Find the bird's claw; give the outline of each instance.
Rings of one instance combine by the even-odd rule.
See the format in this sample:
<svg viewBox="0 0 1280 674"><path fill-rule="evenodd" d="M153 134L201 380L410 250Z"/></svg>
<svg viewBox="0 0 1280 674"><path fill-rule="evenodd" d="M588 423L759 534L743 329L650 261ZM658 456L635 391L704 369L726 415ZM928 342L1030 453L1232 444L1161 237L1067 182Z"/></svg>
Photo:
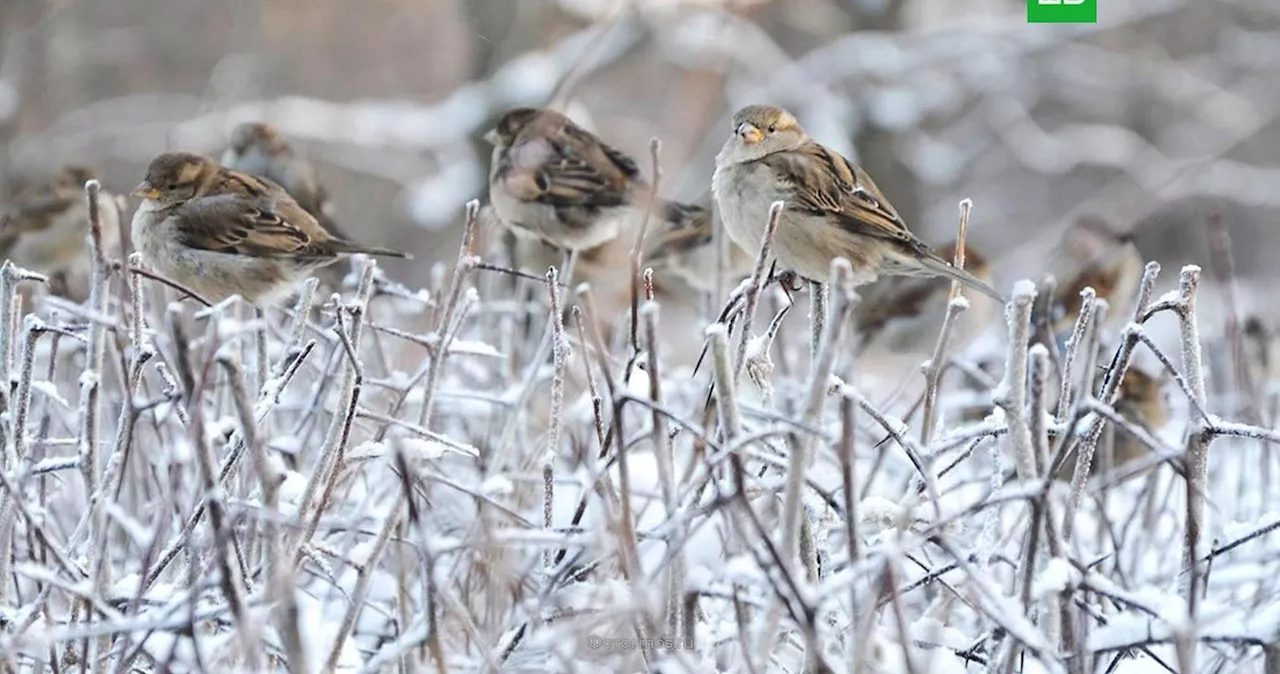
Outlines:
<svg viewBox="0 0 1280 674"><path fill-rule="evenodd" d="M772 280L777 283L785 290L789 292L796 292L802 289L806 284L805 280L794 271L790 270L780 271L775 273Z"/></svg>

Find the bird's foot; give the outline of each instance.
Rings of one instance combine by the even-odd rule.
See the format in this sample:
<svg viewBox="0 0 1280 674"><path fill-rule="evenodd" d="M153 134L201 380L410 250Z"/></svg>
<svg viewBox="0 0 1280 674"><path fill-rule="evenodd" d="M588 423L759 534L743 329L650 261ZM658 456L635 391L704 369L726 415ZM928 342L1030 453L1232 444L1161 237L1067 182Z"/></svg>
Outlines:
<svg viewBox="0 0 1280 674"><path fill-rule="evenodd" d="M789 293L797 292L803 288L807 283L805 279L798 275L795 271L789 270L774 273L771 280L779 284L783 289Z"/></svg>

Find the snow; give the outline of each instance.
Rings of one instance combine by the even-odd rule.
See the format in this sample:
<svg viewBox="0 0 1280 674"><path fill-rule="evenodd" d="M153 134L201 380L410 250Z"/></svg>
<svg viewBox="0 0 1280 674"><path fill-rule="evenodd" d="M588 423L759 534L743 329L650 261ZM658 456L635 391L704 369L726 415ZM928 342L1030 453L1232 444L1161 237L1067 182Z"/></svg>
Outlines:
<svg viewBox="0 0 1280 674"><path fill-rule="evenodd" d="M514 493L514 486L510 479L500 475L493 475L486 479L480 486L480 491L485 494L492 497L506 496Z"/></svg>
<svg viewBox="0 0 1280 674"><path fill-rule="evenodd" d="M433 460L441 458L446 452L453 451L452 447L436 441L417 438L400 438L399 445L411 460Z"/></svg>
<svg viewBox="0 0 1280 674"><path fill-rule="evenodd" d="M31 383L31 391L40 393L63 409L68 410L72 409L71 405L66 399L62 397L54 383L46 380L33 380Z"/></svg>
<svg viewBox="0 0 1280 674"><path fill-rule="evenodd" d="M1032 596L1038 598L1044 598L1050 595L1062 592L1074 585L1079 574L1069 561L1059 557L1055 557L1048 562L1036 578L1032 588Z"/></svg>
<svg viewBox="0 0 1280 674"><path fill-rule="evenodd" d="M861 523L872 525L875 533L897 528L904 517L904 511L900 505L881 497L868 497L860 502L858 507Z"/></svg>
<svg viewBox="0 0 1280 674"><path fill-rule="evenodd" d="M230 456L241 428L204 322L191 338L191 362L212 372L199 400L141 408L127 454L113 446L124 392L111 360L101 373L83 370L83 347L40 351L31 385L38 403L25 430L28 455L5 469L11 515L4 645L32 661L95 640L99 629L145 641L143 659L194 672L197 648L209 671L247 671L243 641L282 659L287 599L295 599L306 661L288 669L320 671L334 654L338 671L393 669L404 654L431 659L427 618L435 618L450 670L701 671L798 670L804 666L804 618L813 615L822 653L839 673L864 634L867 671L902 674L908 656L915 672L976 672L957 653L993 658L1014 641L1029 646L1022 672L1066 672L1045 610L1063 597L1092 649L1149 648L1168 662L1169 639L1193 632L1203 639L1196 670L1254 671L1262 656L1241 643L1272 643L1279 632L1280 524L1270 454L1259 446L1275 432L1241 421L1236 399L1214 394L1208 403L1215 431L1201 550L1213 554L1193 619L1184 598L1185 485L1177 471L1155 461L1123 482L1091 481L1067 542L1039 536L1034 558L1026 554L1034 504L1044 502L1058 536L1070 494L1065 484L1009 480L1012 410L965 410L1011 393L1003 382L993 390L950 369L938 394L939 428L922 446L917 401L924 383L914 370L894 381L840 353L828 385L844 399L826 399L815 424L795 424L811 373L804 312L793 312L772 344L761 334L747 340L745 378L763 372L774 394L766 403L740 378L738 407L746 441L727 448L714 410L706 410L709 365L692 370L700 322L679 322L676 303L662 304L662 363L641 358L624 386L626 311L601 317L606 340L618 344L589 365L601 399L606 447L598 437L580 351L567 364L560 443L551 443L550 360L538 364L532 392L521 382L546 312L535 302L494 294L486 277L474 273L464 291L469 304L440 375L433 415L422 416L423 347L364 333L358 348L364 376L349 425L342 385L348 362L332 334L334 310L361 304L350 291L308 317L315 348L289 385L273 376L261 388L285 391L277 405L254 393L260 443ZM688 605L698 643L645 660L589 650L580 637L630 638L638 626L660 632ZM379 299L366 307L368 320L411 334L432 334L440 317L417 303ZM77 380L102 392L96 465L82 472L81 400L67 400ZM649 407L633 403L615 426L614 395L648 400L654 371L660 372L667 437L655 444ZM916 87L873 91L890 123L919 114L930 102ZM237 322L229 304L208 315L236 357L259 322ZM781 530L782 493L799 483L806 522L803 544ZM851 490L837 453L844 428L837 408L855 404ZM199 450L228 472L215 486L223 529L214 530ZM994 320L985 381L1006 382L1000 367L1024 354L1004 352ZM1190 424L1184 404L1155 433L1176 452ZM241 577L246 627L228 610L223 564ZM269 350L279 355L291 321L285 312L267 311ZM788 472L797 439L813 447L802 477ZM265 507L261 479L281 475L278 512ZM168 381L150 369L137 401L149 404ZM176 353L169 330L147 332L162 359ZM92 598L100 617L87 622L69 612L80 596ZM704 334L727 340L731 361L742 333L712 324ZM892 433L924 462L929 490L897 441L876 444ZM1117 671L1141 671L1152 659L1141 653L1121 661ZM914 71L901 53L881 56L889 70ZM453 266L446 262L434 276L434 293L448 287ZM523 335L517 320L532 310L534 335ZM978 366L968 351L950 357L967 370ZM1012 296L1029 299L1035 287L1021 280ZM374 121L409 116L408 110L387 109ZM283 669L282 660L263 660L257 669ZM447 133L416 125L409 136ZM1102 417L1081 414L1075 432ZM122 644L103 654L111 670ZM1045 415L1056 436L1070 428ZM858 519L844 521L847 496ZM777 643L764 657L761 634Z"/></svg>
<svg viewBox="0 0 1280 674"><path fill-rule="evenodd" d="M455 339L449 343L448 352L451 355L466 355L497 358L502 358L503 356L496 347L483 342L472 340L463 340Z"/></svg>

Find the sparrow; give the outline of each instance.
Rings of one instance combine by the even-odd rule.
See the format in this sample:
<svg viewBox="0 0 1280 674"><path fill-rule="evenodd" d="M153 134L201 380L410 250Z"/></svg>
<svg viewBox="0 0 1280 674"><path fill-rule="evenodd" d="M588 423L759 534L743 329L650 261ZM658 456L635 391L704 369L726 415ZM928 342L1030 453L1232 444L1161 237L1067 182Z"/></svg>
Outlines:
<svg viewBox="0 0 1280 674"><path fill-rule="evenodd" d="M1244 364L1252 376L1254 385L1262 385L1265 391L1273 377L1275 354L1273 350L1275 341L1275 333L1258 314L1250 314L1242 321L1241 330Z"/></svg>
<svg viewBox="0 0 1280 674"><path fill-rule="evenodd" d="M860 340L859 353L902 353L916 355L932 351L939 337L950 297L950 285L937 283L927 278L907 276L892 276L882 278L862 290L860 300L853 308L852 315ZM992 303L984 302L972 305L959 315L952 329L949 343L952 351L965 349L988 325L996 307ZM970 245L966 245L965 271L984 283L989 282L991 267L987 259ZM952 242L937 249L936 254L945 259L954 259L956 243Z"/></svg>
<svg viewBox="0 0 1280 674"><path fill-rule="evenodd" d="M271 126L264 123L251 122L241 124L234 129L230 143L221 158L222 166L268 179L278 184L329 233L337 238L350 239L333 220L334 209L327 190L320 181L313 165L295 153L291 145Z"/></svg>
<svg viewBox="0 0 1280 674"><path fill-rule="evenodd" d="M832 259L842 256L852 264L854 286L866 285L882 275L937 276L956 280L1003 303L1000 294L987 284L948 263L908 230L901 217L865 172L834 151L811 140L792 114L774 106L753 105L742 108L732 117L731 134L717 156L711 187L726 230L733 242L753 256L759 250L768 224L771 204L779 200L785 204L771 248L779 264L810 280L825 281Z"/></svg>
<svg viewBox="0 0 1280 674"><path fill-rule="evenodd" d="M1091 215L1078 218L1064 233L1057 246L1050 264L1057 282L1047 318L1050 329L1055 336L1062 337L1071 333L1082 306L1081 291L1091 286L1099 299L1105 299L1110 306L1102 329L1111 330L1132 320L1132 311L1144 269L1144 262L1129 233L1119 231L1101 217Z"/></svg>
<svg viewBox="0 0 1280 674"><path fill-rule="evenodd" d="M1113 406L1116 413L1127 422L1153 435L1167 424L1170 418L1170 408L1164 390L1164 380L1153 376L1135 366L1130 366L1120 384L1119 396ZM1105 441L1098 443L1091 466L1091 475L1116 468L1150 453L1149 447L1123 430L1113 428L1109 452ZM1053 476L1060 481L1070 481L1074 471L1075 455L1068 457Z"/></svg>
<svg viewBox="0 0 1280 674"><path fill-rule="evenodd" d="M562 114L551 110L521 107L507 111L484 137L493 146L489 183L489 200L502 223L519 236L539 239L566 251L582 251L596 248L637 226L650 200L650 187L633 160ZM651 213L661 219L680 214L683 206L659 199Z"/></svg>
<svg viewBox="0 0 1280 674"><path fill-rule="evenodd" d="M216 303L236 294L261 307L283 298L295 282L342 257L356 254L407 257L404 253L356 244L330 234L280 186L267 179L223 167L208 157L182 152L169 152L154 158L133 194L143 199L133 218L133 238L145 261L156 271Z"/></svg>
<svg viewBox="0 0 1280 674"><path fill-rule="evenodd" d="M656 283L663 284L670 279L679 280L698 293L714 292L715 288L718 262L714 245L712 215L710 209L704 206L668 203L659 228L648 235L645 242L644 265L653 269ZM723 263L726 268L726 280L731 284L753 270L755 258L733 245L727 247Z"/></svg>
<svg viewBox="0 0 1280 674"><path fill-rule="evenodd" d="M48 181L34 184L21 191L10 200L0 218L0 255L22 268L49 276L54 292L76 298L82 298L86 291L91 262L86 238L89 232L88 204L84 186L87 181L99 178L94 170L80 166L68 166ZM104 190L99 192L102 243L108 255L117 250L120 238L119 211L115 198Z"/></svg>

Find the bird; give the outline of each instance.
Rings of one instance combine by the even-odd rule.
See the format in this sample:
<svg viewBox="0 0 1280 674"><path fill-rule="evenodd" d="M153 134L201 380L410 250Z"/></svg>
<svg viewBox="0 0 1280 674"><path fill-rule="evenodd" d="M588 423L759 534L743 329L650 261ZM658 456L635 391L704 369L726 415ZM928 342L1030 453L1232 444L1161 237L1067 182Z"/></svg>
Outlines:
<svg viewBox="0 0 1280 674"><path fill-rule="evenodd" d="M133 238L146 263L160 274L200 294L206 300L217 303L237 294L258 307L268 306L283 298L295 282L340 258L354 254L407 257L403 252L357 244L330 234L280 186L269 180L222 166L210 158L186 152L167 152L152 159L141 182L132 193L143 200L133 216Z"/></svg>
<svg viewBox="0 0 1280 674"><path fill-rule="evenodd" d="M350 238L334 221L334 208L327 190L320 180L314 166L295 152L291 144L281 136L275 127L262 122L247 122L239 125L232 131L230 143L221 156L221 164L227 168L269 179L279 185L331 235L344 239Z"/></svg>
<svg viewBox="0 0 1280 674"><path fill-rule="evenodd" d="M858 353L882 355L886 353L916 355L931 351L938 340L950 297L950 285L937 283L927 278L907 276L891 276L880 279L860 292L860 301L852 308L852 316L859 339ZM995 305L989 302L973 304L959 316L952 329L949 344L953 351L965 348L987 328L994 313ZM988 260L971 245L966 245L965 270L979 281L987 282L990 278L991 266ZM945 259L954 259L956 245L954 241L937 248L936 253Z"/></svg>
<svg viewBox="0 0 1280 674"><path fill-rule="evenodd" d="M1057 285L1050 302L1049 315L1045 319L1054 336L1061 338L1071 333L1082 308L1081 292L1087 287L1093 287L1098 298L1108 301L1109 309L1103 326L1104 330L1111 330L1132 320L1132 310L1144 270L1144 260L1134 244L1130 233L1119 230L1101 216L1084 215L1074 220L1064 232L1052 254L1050 264Z"/></svg>
<svg viewBox="0 0 1280 674"><path fill-rule="evenodd" d="M616 238L620 233L633 231L649 204L652 189L631 157L614 148L561 113L549 109L524 107L507 110L484 137L493 146L489 182L489 199L502 224L521 237L539 239L564 251L583 251L596 248ZM659 199L650 213L660 220L683 213L681 205Z"/></svg>
<svg viewBox="0 0 1280 674"><path fill-rule="evenodd" d="M1241 340L1243 349L1244 365L1253 379L1252 383L1268 388L1274 374L1275 364L1275 333L1263 318L1256 314L1248 314L1242 322L1241 329Z"/></svg>
<svg viewBox="0 0 1280 674"><path fill-rule="evenodd" d="M779 264L812 281L826 281L833 258L844 257L853 267L853 286L862 286L883 275L936 276L956 280L1002 303L1003 299L995 289L964 271L955 268L914 235L866 172L834 151L812 140L790 112L771 105L748 105L732 116L731 133L716 158L711 188L725 228L733 242L753 256L760 248L769 222L771 203L781 201L784 205L771 247Z"/></svg>
<svg viewBox="0 0 1280 674"><path fill-rule="evenodd" d="M86 238L89 232L88 205L84 185L89 181L100 178L94 169L73 164L64 168L46 181L34 183L14 196L9 202L0 218L0 256L10 260L19 267L49 276L53 292L82 300L86 295L91 264ZM114 196L104 190L99 192L99 207L102 242L105 254L110 255L117 251L120 239L119 210Z"/></svg>
<svg viewBox="0 0 1280 674"><path fill-rule="evenodd" d="M694 291L702 293L713 292L716 286L716 277L719 272L715 244L711 209L700 204L692 205L669 203L660 226L646 238L644 264L654 270L656 284L670 286L669 280L678 280ZM728 283L733 283L753 270L755 258L736 246L731 245L726 248L723 262Z"/></svg>
<svg viewBox="0 0 1280 674"><path fill-rule="evenodd" d="M1120 383L1119 395L1112 408L1124 421L1153 435L1170 421L1170 408L1164 389L1164 379L1154 376L1135 366L1131 366L1126 371ZM1116 468L1150 453L1150 448L1127 432L1114 428L1109 450L1106 443L1100 442L1091 463L1091 475ZM1060 481L1070 481L1074 472L1075 455L1067 458L1054 474L1054 478Z"/></svg>

